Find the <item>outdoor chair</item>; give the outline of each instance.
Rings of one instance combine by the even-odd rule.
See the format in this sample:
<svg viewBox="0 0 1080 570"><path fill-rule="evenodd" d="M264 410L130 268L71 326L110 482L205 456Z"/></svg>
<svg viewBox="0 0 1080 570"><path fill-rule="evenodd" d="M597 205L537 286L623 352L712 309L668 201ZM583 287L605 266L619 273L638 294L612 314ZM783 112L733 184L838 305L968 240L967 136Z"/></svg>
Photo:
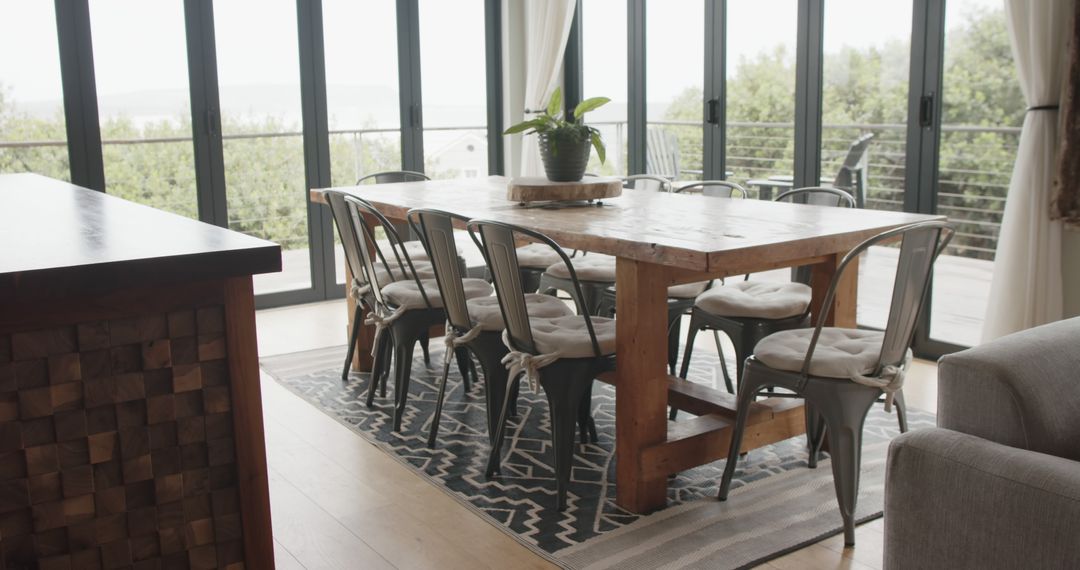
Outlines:
<svg viewBox="0 0 1080 570"><path fill-rule="evenodd" d="M505 325L503 340L509 350L507 357L511 387L505 392L509 396L523 375L534 390L543 389L549 404L552 445L555 457L556 503L558 510L565 510L574 449L575 422L586 425L593 441L597 440L594 424L590 415L592 383L599 374L615 369L615 320L583 314L553 318L529 317L515 252L517 238L522 237L547 245L557 252L566 267L578 298L582 296L576 272L567 255L553 240L537 232L496 221L472 220L467 227L484 251L492 275L500 311ZM500 419L487 470L489 478L499 472L506 417ZM504 401L500 413L505 416L509 407Z"/></svg>
<svg viewBox="0 0 1080 570"><path fill-rule="evenodd" d="M737 413L729 451L718 495L719 500L726 500L737 464L750 407L758 393L767 388L781 388L791 392L788 396L803 398L806 404L807 435L810 447L811 466L815 466L823 438L828 434L835 488L843 522L845 546L854 545L854 520L860 473L862 433L867 412L884 393L887 411L891 406L893 395L898 394L911 359L910 347L918 314L927 293L933 264L954 233L944 221L928 221L911 224L884 232L859 244L842 259L824 298L823 311L815 327L778 332L761 340L747 361L737 398ZM902 238L889 317L884 332L824 326L840 280L849 263L872 246Z"/></svg>
<svg viewBox="0 0 1080 570"><path fill-rule="evenodd" d="M865 207L865 202L868 185L868 172L869 148L872 141L875 137L875 133L868 133L858 137L850 144L839 169L830 186L846 191L855 198L856 207L861 208ZM749 180L746 185L758 187L760 191L762 199L771 199L773 189L791 189L793 185L793 177L789 175L779 175L761 179ZM826 180L822 179L820 183L824 185Z"/></svg>
<svg viewBox="0 0 1080 570"><path fill-rule="evenodd" d="M692 170L682 168L681 159L681 151L677 135L672 131L662 127L647 128L646 151L646 173L656 175L671 180L678 180L685 174L701 177L702 170Z"/></svg>
<svg viewBox="0 0 1080 570"><path fill-rule="evenodd" d="M508 371L502 361L509 351L501 340L504 327L497 298L490 296L466 298L463 275L453 253L456 249L454 221L466 222L467 218L438 210L418 209L408 212L408 218L430 253L440 296L446 313L446 347L436 403L429 432L428 447L434 447L438 434L451 358L456 354L459 361L471 352L480 363L484 378L487 421L489 440L493 444L504 401L511 406L510 416L516 416L514 409L517 393L516 384L512 394L507 394ZM528 317L551 318L570 316L574 313L564 302L554 297L534 293L524 295Z"/></svg>
<svg viewBox="0 0 1080 570"><path fill-rule="evenodd" d="M391 243L399 243L400 239L396 231L386 218L372 205L358 198L346 195L344 199L351 221L358 230L361 267L372 298L373 305L365 323L376 327L373 355L375 359L374 370L380 370L379 365L393 352L395 406L393 416L393 430L399 432L407 401L414 345L422 337L426 337L430 328L444 323L446 318L436 279L421 279L408 255L404 253L404 262L411 279L387 282L379 281L379 274L375 269L375 260L368 248L374 229L367 219L378 220ZM480 279L464 279L462 285L466 298L489 296L492 290L488 283ZM366 404L372 406L378 377L373 374L369 385ZM464 382L468 382L468 365L459 360Z"/></svg>
<svg viewBox="0 0 1080 570"><path fill-rule="evenodd" d="M812 292L809 285L796 281L785 283L750 281L747 274L743 280L708 289L694 300L687 340L679 376L686 380L697 333L702 330L712 330L721 362L721 368L727 390L734 394L742 376L745 358L752 353L759 340L779 331L809 326ZM840 190L829 188L804 188L783 192L774 201L809 202L851 207L854 203L850 195ZM734 385L727 369L718 332L726 334L733 344L736 362L736 381ZM671 416L673 420L677 411L673 408Z"/></svg>

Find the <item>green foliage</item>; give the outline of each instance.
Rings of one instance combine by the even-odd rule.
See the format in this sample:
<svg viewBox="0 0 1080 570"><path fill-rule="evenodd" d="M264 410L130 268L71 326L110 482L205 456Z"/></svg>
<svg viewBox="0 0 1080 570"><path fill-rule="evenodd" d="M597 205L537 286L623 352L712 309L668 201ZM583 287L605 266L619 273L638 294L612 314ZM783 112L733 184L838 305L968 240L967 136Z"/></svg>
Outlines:
<svg viewBox="0 0 1080 570"><path fill-rule="evenodd" d="M609 102L610 98L602 97L596 97L585 100L578 104L572 118L564 117L562 112L563 102L561 88L556 88L551 97L545 110L536 117L511 126L504 131L504 135L523 133L527 135L532 134L549 135L553 138L572 138L580 140L589 140L596 151L601 163L605 161L606 151L599 130L583 123L583 118L586 113L596 109Z"/></svg>

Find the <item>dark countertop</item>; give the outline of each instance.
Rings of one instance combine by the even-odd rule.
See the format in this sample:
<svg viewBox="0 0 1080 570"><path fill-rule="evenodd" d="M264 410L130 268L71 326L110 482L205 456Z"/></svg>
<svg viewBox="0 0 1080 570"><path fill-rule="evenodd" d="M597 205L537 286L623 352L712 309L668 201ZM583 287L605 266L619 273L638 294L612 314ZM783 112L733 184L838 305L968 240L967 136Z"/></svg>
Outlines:
<svg viewBox="0 0 1080 570"><path fill-rule="evenodd" d="M74 293L90 293L150 285L170 284L281 271L280 247L273 243L35 174L0 174L0 299L8 301Z"/></svg>

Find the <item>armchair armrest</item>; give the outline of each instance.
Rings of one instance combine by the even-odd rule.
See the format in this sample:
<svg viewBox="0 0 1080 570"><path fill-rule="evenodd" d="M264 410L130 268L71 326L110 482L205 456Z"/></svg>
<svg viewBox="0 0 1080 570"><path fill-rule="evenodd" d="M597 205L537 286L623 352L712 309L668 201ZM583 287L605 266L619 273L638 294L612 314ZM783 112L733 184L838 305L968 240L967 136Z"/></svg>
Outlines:
<svg viewBox="0 0 1080 570"><path fill-rule="evenodd" d="M890 445L886 475L884 568L1080 568L1080 462L1009 447L966 434L938 428L913 431L896 438Z"/></svg>

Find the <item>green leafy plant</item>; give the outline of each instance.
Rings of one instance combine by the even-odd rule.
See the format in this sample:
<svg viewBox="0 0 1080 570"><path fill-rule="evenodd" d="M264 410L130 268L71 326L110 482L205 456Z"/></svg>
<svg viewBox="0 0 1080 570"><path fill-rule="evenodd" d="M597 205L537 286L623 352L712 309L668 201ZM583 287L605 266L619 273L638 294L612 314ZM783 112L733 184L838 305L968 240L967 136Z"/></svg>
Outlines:
<svg viewBox="0 0 1080 570"><path fill-rule="evenodd" d="M605 161L606 149L602 140L599 130L583 123L583 118L585 114L602 106L611 100L606 97L594 97L581 101L574 110L572 119L567 120L562 111L563 103L561 88L556 88L549 101L546 109L534 118L514 125L505 130L504 134L509 135L518 133L548 135L551 140L564 137L573 137L583 140L588 139L595 150L601 163Z"/></svg>

